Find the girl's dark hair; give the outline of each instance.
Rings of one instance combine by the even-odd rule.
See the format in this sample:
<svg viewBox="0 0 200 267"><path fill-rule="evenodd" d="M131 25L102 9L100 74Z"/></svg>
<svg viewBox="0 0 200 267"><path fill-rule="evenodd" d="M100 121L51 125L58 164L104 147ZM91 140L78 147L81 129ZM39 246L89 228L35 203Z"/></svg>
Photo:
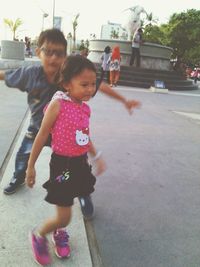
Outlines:
<svg viewBox="0 0 200 267"><path fill-rule="evenodd" d="M111 47L110 46L106 46L104 50L105 53L108 54L111 52Z"/></svg>
<svg viewBox="0 0 200 267"><path fill-rule="evenodd" d="M79 55L71 55L70 57L69 55L63 64L56 78L56 83L62 86L62 83L70 82L71 79L78 75L83 71L86 69L93 71L96 75L96 70L95 66L90 60L83 56Z"/></svg>
<svg viewBox="0 0 200 267"><path fill-rule="evenodd" d="M48 29L44 31L41 32L39 37L38 40L38 47L40 48L44 43L45 42L50 42L56 44L62 44L64 47L66 51L67 47L67 40L65 38L64 34L58 29L54 28L52 29Z"/></svg>

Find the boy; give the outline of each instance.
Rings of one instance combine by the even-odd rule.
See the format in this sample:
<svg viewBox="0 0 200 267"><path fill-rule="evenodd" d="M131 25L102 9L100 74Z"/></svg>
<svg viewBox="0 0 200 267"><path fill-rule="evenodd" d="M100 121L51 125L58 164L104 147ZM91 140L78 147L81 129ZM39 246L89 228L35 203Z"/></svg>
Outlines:
<svg viewBox="0 0 200 267"><path fill-rule="evenodd" d="M16 192L19 187L24 184L26 170L32 146L35 138L40 127L43 116L43 110L46 105L51 99L54 94L59 88L54 82L56 74L66 58L67 42L62 32L57 29L51 29L41 32L38 41L38 46L36 50L36 55L41 59L41 65L34 65L26 67L21 67L15 70L0 71L0 80L5 80L6 85L9 87L15 87L28 94L28 103L31 113L30 123L21 145L17 153L15 161L15 170L12 178L8 186L4 188L4 193L8 195ZM123 103L131 114L132 108L139 106L139 102L132 100L128 101L122 96L113 91L108 85L101 83L100 90L108 95L117 99ZM86 196L79 199L80 201L81 209L85 218L91 218L94 211L92 202L90 196ZM99 85L97 83L97 90Z"/></svg>

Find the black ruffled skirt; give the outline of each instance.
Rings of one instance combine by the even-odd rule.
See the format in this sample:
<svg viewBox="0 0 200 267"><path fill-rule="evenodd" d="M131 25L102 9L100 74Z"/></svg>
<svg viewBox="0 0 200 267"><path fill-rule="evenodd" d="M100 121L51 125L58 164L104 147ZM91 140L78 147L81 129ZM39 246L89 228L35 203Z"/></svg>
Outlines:
<svg viewBox="0 0 200 267"><path fill-rule="evenodd" d="M43 187L47 190L47 194L45 200L50 203L60 206L69 206L73 205L73 199L76 197L86 196L90 194L94 191L94 187L96 180L95 176L91 173L91 165L89 165L87 156L86 154L78 157L69 157L57 155L54 153L52 153L50 163L50 177L48 181L43 184Z"/></svg>

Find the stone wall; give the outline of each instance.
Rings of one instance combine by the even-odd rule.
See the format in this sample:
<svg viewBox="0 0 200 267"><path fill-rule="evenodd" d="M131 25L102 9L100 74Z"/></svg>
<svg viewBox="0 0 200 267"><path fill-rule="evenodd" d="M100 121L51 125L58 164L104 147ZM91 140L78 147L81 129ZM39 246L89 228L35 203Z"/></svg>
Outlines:
<svg viewBox="0 0 200 267"><path fill-rule="evenodd" d="M24 60L25 56L25 44L23 42L15 41L6 40L2 40L1 43L1 58L4 59Z"/></svg>
<svg viewBox="0 0 200 267"><path fill-rule="evenodd" d="M170 59L172 51L173 51L172 48L156 44L150 43L144 43L141 47L140 51L141 53L141 68L153 69L170 70L171 68ZM110 46L112 48L117 45L121 46L120 47L121 57L122 58L121 63L122 66L129 66L130 59L131 53L131 42L129 41L107 40L100 39L96 39L94 40L90 40L90 54L89 52L88 58L92 61L96 63L100 63L101 61L101 56L106 46Z"/></svg>

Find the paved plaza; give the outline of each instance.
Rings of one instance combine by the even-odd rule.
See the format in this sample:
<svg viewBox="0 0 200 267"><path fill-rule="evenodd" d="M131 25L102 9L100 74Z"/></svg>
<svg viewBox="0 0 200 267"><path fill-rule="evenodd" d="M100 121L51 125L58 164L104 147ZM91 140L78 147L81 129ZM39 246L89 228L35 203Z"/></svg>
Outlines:
<svg viewBox="0 0 200 267"><path fill-rule="evenodd" d="M119 86L115 89L128 98L136 98L142 102L142 107L130 117L122 105L99 93L90 103L93 111L91 133L96 144L102 151L108 167L106 172L97 179L96 190L93 195L96 213L93 222L84 223L77 200L73 209L73 220L69 227L70 241L72 252L71 259L62 261L53 256L53 262L51 266L96 267L200 267L200 237L199 233L200 217L200 184L199 175L200 141L199 137L200 125L200 90L188 92L178 92L172 91L167 94L153 93L146 89ZM26 102L26 94L5 86L2 81L0 84L1 137L0 141L2 174L0 184L0 267L18 267L37 266L32 257L27 232L45 217L53 213L53 208L42 200L45 193L41 186L48 175L48 168L47 164L50 153L48 148L44 149L37 165L38 174L37 185L32 191L25 186L15 194L11 196L4 195L2 191L5 185L9 182L14 166L15 155L27 126L29 118ZM98 256L102 259L95 261Z"/></svg>

